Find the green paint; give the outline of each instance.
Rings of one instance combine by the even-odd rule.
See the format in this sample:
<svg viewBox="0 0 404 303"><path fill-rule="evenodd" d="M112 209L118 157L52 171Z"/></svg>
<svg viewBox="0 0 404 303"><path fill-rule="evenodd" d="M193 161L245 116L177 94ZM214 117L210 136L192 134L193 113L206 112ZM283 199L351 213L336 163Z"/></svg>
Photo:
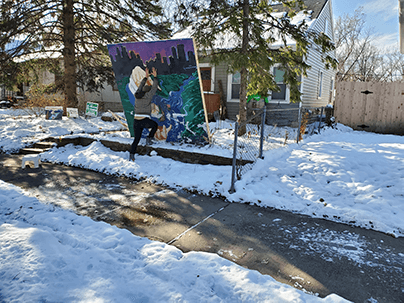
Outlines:
<svg viewBox="0 0 404 303"><path fill-rule="evenodd" d="M204 111L203 107L199 80L196 72L192 75L196 78L189 83L185 88L182 94L183 103L182 114L188 113L185 117L185 129L181 136L185 139L190 138L202 138L206 134L204 130L201 126L204 122Z"/></svg>
<svg viewBox="0 0 404 303"><path fill-rule="evenodd" d="M129 97L126 91L126 86L129 82L130 77L124 77L121 81L117 81L118 88L123 108L125 116L128 126L131 137L134 137L134 131L133 127L134 121L134 109L133 105L129 102Z"/></svg>
<svg viewBox="0 0 404 303"><path fill-rule="evenodd" d="M160 86L161 88L161 92L159 89L156 93L164 98L169 98L169 92L172 91L179 91L181 86L183 85L184 80L185 80L190 76L183 74L172 74L170 75L160 75L159 74L158 79L162 81Z"/></svg>
<svg viewBox="0 0 404 303"><path fill-rule="evenodd" d="M252 100L260 101L262 99L261 95L255 94L256 95L252 95L248 96L247 101L247 103ZM268 97L267 96L264 100L266 104L267 103L269 102Z"/></svg>

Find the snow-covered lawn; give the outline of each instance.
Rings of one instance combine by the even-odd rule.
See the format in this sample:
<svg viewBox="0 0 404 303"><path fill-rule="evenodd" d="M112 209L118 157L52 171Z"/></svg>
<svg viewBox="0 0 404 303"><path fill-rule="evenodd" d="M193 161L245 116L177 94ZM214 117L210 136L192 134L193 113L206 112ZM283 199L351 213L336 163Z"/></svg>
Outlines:
<svg viewBox="0 0 404 303"><path fill-rule="evenodd" d="M205 253L183 253L165 244L136 237L126 231L43 204L11 185L0 181L0 300L22 302L31 294L37 301L146 302L186 301L253 302L295 302L344 302L341 298L332 295L322 300L276 282L270 277L244 269L214 255ZM263 207L272 207L382 231L401 238L404 234L404 137L353 131L341 124L334 129L323 129L320 135L306 136L299 145L290 140L286 146L271 139L266 142L264 156L236 185L236 192L230 195L231 167L222 166L186 164L157 156L136 156L136 162L128 162L128 152L114 152L97 141L86 147L70 145L41 154L42 161L73 165L117 175L142 177L158 183L221 195L233 202L253 203ZM28 144L50 136L54 137L121 129L119 122L104 122L100 118L53 121L20 115L14 110L0 110L0 150L7 152L16 151ZM231 121L223 121L219 129L214 131L214 145L202 147L156 143L158 147L172 148L231 157L232 149ZM112 134L96 134L92 137L128 143L132 141L127 132ZM267 138L272 133L286 131L268 126L266 130ZM218 125L212 123L211 130Z"/></svg>
<svg viewBox="0 0 404 303"><path fill-rule="evenodd" d="M384 232L400 237L404 236L404 164L404 137L355 131L342 125L338 125L335 129L329 128L323 129L319 135L306 136L299 144L295 144L293 130L287 129L290 139L287 145L283 144L284 129L267 126L264 159L258 160L253 169L245 174L240 181L236 182L236 193L229 194L231 182L231 166L223 166L187 164L158 156L155 152L150 156L136 156L136 162L128 162L128 152L114 152L97 141L86 147L69 145L42 154L40 160L82 167L111 174L148 179L153 182L195 190L205 194L217 194L225 197L230 201L256 204L263 207L272 207L308 215L351 224ZM122 126L117 122L104 122L100 118L84 119L67 119L51 121L40 118L17 117L12 110L0 110L0 148L4 151L14 151L23 147L26 142L33 142L50 136L55 137L67 135L76 136L84 132L90 137L131 144L132 139L127 131L109 134L88 134L100 131L119 130ZM233 149L232 122L224 120L218 130L216 123L211 123L210 128L214 134L214 144L209 146L173 145L169 143L157 143L156 147L186 150L190 152L213 154L231 158Z"/></svg>

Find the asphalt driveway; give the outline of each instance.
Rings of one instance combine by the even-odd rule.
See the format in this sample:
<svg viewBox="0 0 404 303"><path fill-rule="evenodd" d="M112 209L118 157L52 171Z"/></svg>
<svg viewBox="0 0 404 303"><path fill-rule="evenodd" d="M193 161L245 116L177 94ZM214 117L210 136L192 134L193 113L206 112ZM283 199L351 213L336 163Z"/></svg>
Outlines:
<svg viewBox="0 0 404 303"><path fill-rule="evenodd" d="M229 203L219 198L208 197L185 191L179 188L168 188L147 182L112 176L73 167L44 163L38 168L21 168L22 155L10 155L0 154L0 179L25 189L40 200L73 210L77 214L85 216L130 230L133 234L174 245L183 251L202 251L215 253L240 265L270 275L279 281L322 297L334 293L354 302L404 302L404 238L395 238L382 233L282 211L239 203Z"/></svg>

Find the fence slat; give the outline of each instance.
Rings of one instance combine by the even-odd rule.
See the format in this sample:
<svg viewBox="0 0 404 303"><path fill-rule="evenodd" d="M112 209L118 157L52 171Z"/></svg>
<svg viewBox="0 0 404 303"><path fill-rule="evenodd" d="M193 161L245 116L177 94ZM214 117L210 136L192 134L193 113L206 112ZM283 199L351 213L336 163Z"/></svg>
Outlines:
<svg viewBox="0 0 404 303"><path fill-rule="evenodd" d="M377 82L338 82L336 86L337 90L334 109L335 108L334 114L337 122L351 127L356 130L360 130L364 129L370 131L381 133L404 134L404 83L400 82L387 83ZM370 94L361 93L366 91L373 92ZM360 127L365 125L367 128Z"/></svg>

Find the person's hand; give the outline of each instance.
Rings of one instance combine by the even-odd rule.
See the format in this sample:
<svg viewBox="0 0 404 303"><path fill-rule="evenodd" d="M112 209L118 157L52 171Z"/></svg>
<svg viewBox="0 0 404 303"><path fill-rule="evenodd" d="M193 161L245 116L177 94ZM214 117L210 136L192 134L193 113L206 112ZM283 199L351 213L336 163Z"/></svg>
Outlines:
<svg viewBox="0 0 404 303"><path fill-rule="evenodd" d="M155 77L157 77L157 71L154 66L153 68L152 66L152 75Z"/></svg>

